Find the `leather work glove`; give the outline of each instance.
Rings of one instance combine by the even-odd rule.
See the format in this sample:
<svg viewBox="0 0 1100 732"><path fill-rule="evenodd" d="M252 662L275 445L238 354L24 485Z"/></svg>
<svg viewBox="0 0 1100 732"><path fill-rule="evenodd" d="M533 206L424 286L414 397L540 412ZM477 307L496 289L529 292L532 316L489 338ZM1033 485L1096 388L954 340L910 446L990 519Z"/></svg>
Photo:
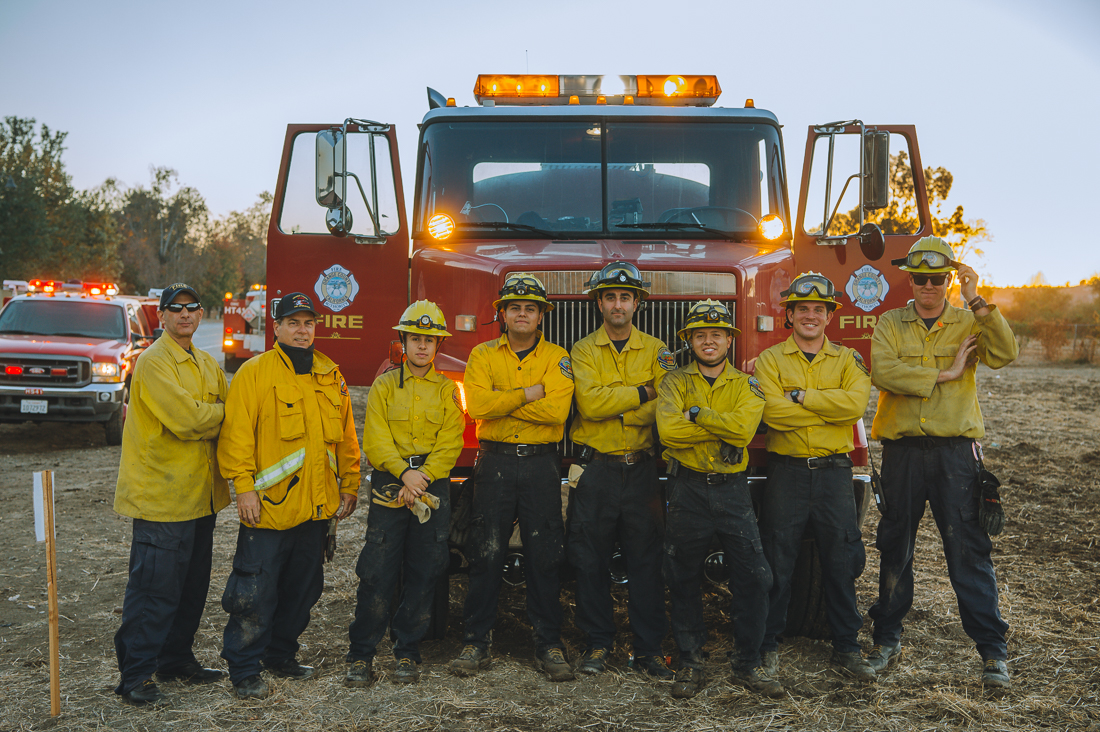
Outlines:
<svg viewBox="0 0 1100 732"><path fill-rule="evenodd" d="M1000 482L992 473L984 469L980 469L978 477L978 484L981 491L979 509L979 522L989 536L995 536L1001 533L1004 527L1005 517L999 493Z"/></svg>
<svg viewBox="0 0 1100 732"><path fill-rule="evenodd" d="M334 556L337 544L337 533L338 519L334 518L329 520L324 557L324 563L329 563L333 561Z"/></svg>
<svg viewBox="0 0 1100 732"><path fill-rule="evenodd" d="M400 508L406 505L399 497L400 486L393 484L372 490L373 498L371 502L391 508ZM410 509L418 519L421 524L426 523L430 518L432 509L437 509L440 505L437 497L430 493L418 497Z"/></svg>

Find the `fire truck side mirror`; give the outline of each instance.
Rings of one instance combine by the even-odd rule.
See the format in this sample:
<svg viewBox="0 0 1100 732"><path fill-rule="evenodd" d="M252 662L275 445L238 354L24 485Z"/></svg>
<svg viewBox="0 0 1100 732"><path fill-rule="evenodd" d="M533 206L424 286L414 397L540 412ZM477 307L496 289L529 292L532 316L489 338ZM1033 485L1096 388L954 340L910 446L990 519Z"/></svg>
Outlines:
<svg viewBox="0 0 1100 732"><path fill-rule="evenodd" d="M345 136L339 128L319 131L316 136L316 163L315 167L316 187L316 201L320 205L331 210L343 207L345 199L346 176L344 174L344 150Z"/></svg>
<svg viewBox="0 0 1100 732"><path fill-rule="evenodd" d="M873 223L865 223L860 230L858 235L861 251L868 260L875 261L879 260L884 255L885 247L884 236L879 226Z"/></svg>
<svg viewBox="0 0 1100 732"><path fill-rule="evenodd" d="M863 193L863 206L865 210L874 210L884 208L888 205L890 167L889 144L889 133L884 131L869 131L864 134L863 176L864 180Z"/></svg>

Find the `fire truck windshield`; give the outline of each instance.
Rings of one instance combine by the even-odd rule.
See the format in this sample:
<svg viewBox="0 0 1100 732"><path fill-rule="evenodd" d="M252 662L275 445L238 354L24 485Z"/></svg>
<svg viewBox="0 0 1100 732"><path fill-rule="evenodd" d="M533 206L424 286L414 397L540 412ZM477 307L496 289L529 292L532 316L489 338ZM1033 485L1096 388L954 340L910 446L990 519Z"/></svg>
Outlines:
<svg viewBox="0 0 1100 732"><path fill-rule="evenodd" d="M484 237L582 237L651 238L655 235L701 238L723 237L754 238L760 218L770 213L786 218L778 131L772 125L709 120L641 121L614 119L548 121L520 120L439 122L424 130L422 164L415 231L426 237L427 222L434 214L449 214L461 235Z"/></svg>
<svg viewBox="0 0 1100 732"><path fill-rule="evenodd" d="M32 298L12 301L0 314L0 333L49 336L73 336L100 339L126 340L126 328L123 308L115 305L78 300Z"/></svg>

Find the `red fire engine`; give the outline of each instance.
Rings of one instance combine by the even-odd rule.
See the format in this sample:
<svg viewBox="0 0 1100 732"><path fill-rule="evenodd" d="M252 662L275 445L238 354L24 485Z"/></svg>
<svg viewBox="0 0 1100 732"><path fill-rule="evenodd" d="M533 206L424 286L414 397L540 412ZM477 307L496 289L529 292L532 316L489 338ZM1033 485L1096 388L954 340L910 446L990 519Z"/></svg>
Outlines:
<svg viewBox="0 0 1100 732"><path fill-rule="evenodd" d="M223 328L222 348L224 356L224 368L227 373L234 373L244 361L266 350L265 332L266 304L266 287L255 283L241 298L235 298L233 292L226 292L223 304Z"/></svg>
<svg viewBox="0 0 1100 732"><path fill-rule="evenodd" d="M741 331L731 355L734 366L751 374L759 352L787 338L780 292L802 271L824 272L843 293L844 309L827 330L829 339L858 349L869 363L869 340L878 315L908 300L902 273L887 263L932 229L915 128L903 125L870 125L854 119L809 127L798 202L789 197L783 134L777 117L748 100L739 108L713 107L722 90L715 76L665 75L610 76L480 75L474 88L477 107L461 107L429 88L429 110L420 126L411 220L406 216L395 129L389 124L361 119L321 125L290 125L287 129L268 238L268 283L270 299L295 290L316 295L318 348L336 360L351 384L367 385L388 364L393 324L410 301L427 297L442 306L452 333L435 365L461 386L465 361L475 344L500 336L491 304L508 273L522 271L541 277L557 307L544 318L544 337L566 348L598 326L597 313L581 290L591 274L613 260L633 261L652 284L652 294L634 324L678 351L676 333L690 304L707 296L727 303ZM887 218L890 178L913 173L915 200L904 203L915 226ZM820 609L808 605L799 619L798 581L790 612L795 632L808 632ZM766 458L761 435L751 444L751 479L761 489ZM477 444L470 424L456 477L468 474ZM861 423L856 428L855 464L867 465L866 437ZM870 501L865 475L853 487L862 513ZM572 457L572 444L562 444L563 459Z"/></svg>

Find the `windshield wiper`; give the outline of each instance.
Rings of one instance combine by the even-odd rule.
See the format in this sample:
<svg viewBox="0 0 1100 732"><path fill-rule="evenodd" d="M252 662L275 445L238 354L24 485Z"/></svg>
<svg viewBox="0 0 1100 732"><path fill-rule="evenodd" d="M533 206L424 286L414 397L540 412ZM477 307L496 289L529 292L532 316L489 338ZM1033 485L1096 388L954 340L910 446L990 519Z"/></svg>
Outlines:
<svg viewBox="0 0 1100 732"><path fill-rule="evenodd" d="M101 339L120 339L120 336L113 336L74 332L56 332L56 333L49 334L53 336L74 337Z"/></svg>
<svg viewBox="0 0 1100 732"><path fill-rule="evenodd" d="M0 330L0 334L7 334L30 335L45 335L45 334L33 331L19 330Z"/></svg>
<svg viewBox="0 0 1100 732"><path fill-rule="evenodd" d="M485 228L531 232L552 238L558 236L559 232L554 232L547 230L524 224L494 221L488 222L460 222L455 225L459 228L483 227Z"/></svg>
<svg viewBox="0 0 1100 732"><path fill-rule="evenodd" d="M718 235L730 240L736 240L736 233L711 227L691 222L648 222L646 223L624 223L614 225L614 228L625 228L644 229L648 230L655 229L681 230L686 229L698 230Z"/></svg>

